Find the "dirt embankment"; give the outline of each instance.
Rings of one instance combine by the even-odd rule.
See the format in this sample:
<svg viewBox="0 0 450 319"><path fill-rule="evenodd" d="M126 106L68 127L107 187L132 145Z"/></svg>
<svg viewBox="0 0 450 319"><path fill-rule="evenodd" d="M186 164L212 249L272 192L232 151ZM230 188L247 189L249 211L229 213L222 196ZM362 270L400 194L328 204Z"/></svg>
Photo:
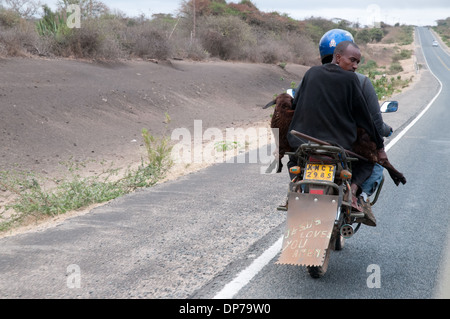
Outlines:
<svg viewBox="0 0 450 319"><path fill-rule="evenodd" d="M291 87L291 82L299 83L308 67L288 64L285 69L275 65L225 62L221 61L201 62L175 61L156 63L148 61L127 61L111 64L60 59L10 58L0 60L0 170L17 169L49 174L62 167L58 163L65 162L113 161L118 167L139 162L145 152L142 144L141 131L145 127L153 136L164 135L169 136L174 129L182 127L193 131L194 120L202 120L202 130L213 127L221 128L246 126L261 122L268 123L272 109L262 110L262 106L268 102L273 96ZM380 66L388 66L392 61L395 44L369 44L361 50L367 59L375 59ZM415 55L410 59L401 61L404 70L400 75L405 79L420 80L414 69ZM415 49L413 44L401 49Z"/></svg>
<svg viewBox="0 0 450 319"><path fill-rule="evenodd" d="M195 120L202 120L203 129L210 127L225 128L231 126L241 126L260 121L268 121L272 109L262 110L262 106L270 100L273 95L289 88L292 80L298 83L307 68L300 66L288 66L286 70L273 65L215 62L200 63L180 61L157 63L145 61L129 61L113 64L91 63L79 61L13 58L0 60L0 170L16 168L49 174L66 161L85 162L93 159L97 161L113 161L117 166L140 161L143 150L141 131L144 127L153 135L170 135L174 128L184 127L192 131ZM167 115L171 121L166 124Z"/></svg>
<svg viewBox="0 0 450 319"><path fill-rule="evenodd" d="M155 63L147 61L127 61L111 64L59 59L11 58L0 60L0 171L12 170L36 173L48 188L57 187L56 181L69 175L68 167L77 165L79 175L98 175L112 167L125 169L138 166L147 155L141 134L144 127L154 136L170 136L175 128L185 128L194 136L194 120L202 120L202 133L209 128L227 129L259 125L269 126L271 108L263 110L263 106L272 99L274 94L281 93L290 87L292 82L298 83L308 68L301 66L289 66L285 69L275 65L216 62L198 62L176 61ZM52 225L69 217L89 212L88 208L47 219L31 220L7 234L18 233ZM169 172L167 179L172 179L210 164L201 163L190 165L179 165ZM5 213L4 207L14 196L0 187L0 215Z"/></svg>
<svg viewBox="0 0 450 319"><path fill-rule="evenodd" d="M169 136L175 128L185 128L194 133L194 120L201 120L203 133L208 128L226 129L230 127L269 126L271 108L263 110L263 106L276 95L291 87L292 82L299 83L308 67L288 64L285 69L275 65L222 62L223 61L201 62L175 61L160 63L145 61L127 61L111 64L60 59L11 58L0 60L0 170L18 170L35 172L49 178L67 174L67 167L60 163L84 163L83 174L99 174L106 169L104 162L123 168L139 164L145 153L141 132L144 127L154 136ZM201 164L172 170L168 178L177 177L181 172L192 171L209 164ZM414 73L414 60L403 61L406 78ZM58 216L52 220L61 220L74 214L65 214L65 218ZM5 200L0 197L0 206L5 205Z"/></svg>

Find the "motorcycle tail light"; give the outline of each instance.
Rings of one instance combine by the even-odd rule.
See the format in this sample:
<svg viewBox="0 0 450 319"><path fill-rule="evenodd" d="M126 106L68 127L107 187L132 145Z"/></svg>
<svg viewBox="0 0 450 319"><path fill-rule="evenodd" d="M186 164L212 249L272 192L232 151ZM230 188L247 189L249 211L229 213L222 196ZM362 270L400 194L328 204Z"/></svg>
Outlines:
<svg viewBox="0 0 450 319"><path fill-rule="evenodd" d="M308 193L313 194L322 195L324 194L324 190L322 189L310 189L310 192Z"/></svg>

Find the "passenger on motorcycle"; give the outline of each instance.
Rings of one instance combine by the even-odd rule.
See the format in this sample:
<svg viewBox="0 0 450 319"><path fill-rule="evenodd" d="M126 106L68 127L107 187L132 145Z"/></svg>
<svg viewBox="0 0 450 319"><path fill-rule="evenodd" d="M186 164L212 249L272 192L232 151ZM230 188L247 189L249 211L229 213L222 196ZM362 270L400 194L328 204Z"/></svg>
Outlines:
<svg viewBox="0 0 450 319"><path fill-rule="evenodd" d="M391 135L393 131L391 127L384 122L380 110L380 106L378 101L378 97L372 84L369 78L362 74L356 72L357 64L353 57L338 58L337 64L345 70L354 72L358 77L364 97L376 128L382 137L387 137ZM332 29L324 34L321 39L319 45L319 50L322 64L331 63L332 61L335 49L338 44L344 41L349 41L354 42L353 36L347 31L339 29ZM367 199L373 194L383 178L383 167L378 164L374 164L372 172L368 179L363 182L361 186L362 203L368 207ZM295 110L300 95L295 93L293 104ZM289 161L288 167L295 165L295 161ZM368 223L375 225L375 217ZM298 92L301 84L294 92Z"/></svg>
<svg viewBox="0 0 450 319"><path fill-rule="evenodd" d="M377 95L370 79L365 75L356 72L357 66L347 63L344 59L339 59L338 63L344 70L352 71L356 73L360 81L363 94L366 100L375 125L381 136L386 137L391 135L393 131L390 126L383 122ZM325 33L321 39L319 44L319 48L322 64L331 63L335 48L340 42L347 41L354 42L353 37L348 31L338 29L334 29ZM297 101L294 98L294 108Z"/></svg>

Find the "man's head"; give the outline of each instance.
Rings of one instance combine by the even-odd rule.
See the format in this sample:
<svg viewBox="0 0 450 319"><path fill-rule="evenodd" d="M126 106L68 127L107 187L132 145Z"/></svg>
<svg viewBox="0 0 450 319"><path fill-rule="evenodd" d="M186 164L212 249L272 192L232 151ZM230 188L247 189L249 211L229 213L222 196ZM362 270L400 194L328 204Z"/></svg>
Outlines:
<svg viewBox="0 0 450 319"><path fill-rule="evenodd" d="M319 42L319 48L320 56L322 64L331 63L334 51L336 47L340 42L345 41L354 41L353 37L351 33L345 30L339 29L333 29L326 32L322 37Z"/></svg>
<svg viewBox="0 0 450 319"><path fill-rule="evenodd" d="M332 63L338 64L342 69L355 72L357 69L361 59L361 53L359 48L354 42L348 41L342 41L337 45L333 55Z"/></svg>

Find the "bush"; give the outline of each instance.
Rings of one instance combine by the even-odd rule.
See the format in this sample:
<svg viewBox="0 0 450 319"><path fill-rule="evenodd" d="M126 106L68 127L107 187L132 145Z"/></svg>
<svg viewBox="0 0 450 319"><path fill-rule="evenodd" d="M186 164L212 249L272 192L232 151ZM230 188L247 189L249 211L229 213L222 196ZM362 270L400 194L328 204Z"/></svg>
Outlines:
<svg viewBox="0 0 450 319"><path fill-rule="evenodd" d="M393 62L398 62L399 60L403 60L411 58L412 52L411 50L401 50L401 51L396 53L393 57Z"/></svg>
<svg viewBox="0 0 450 319"><path fill-rule="evenodd" d="M414 27L412 26L408 26L404 25L400 27L402 32L401 31L401 35L399 39L399 44L402 45L408 45L414 42Z"/></svg>
<svg viewBox="0 0 450 319"><path fill-rule="evenodd" d="M322 18L318 18L311 17L311 18L306 20L306 25L305 27L307 31L307 34L310 36L314 43L319 43L320 40L325 32L337 27L337 25L331 21Z"/></svg>
<svg viewBox="0 0 450 319"><path fill-rule="evenodd" d="M22 21L21 23L9 28L0 27L0 55L7 56L25 56L29 52L37 54L38 52L37 48L39 44L39 38L36 32L35 32L33 24L26 21Z"/></svg>
<svg viewBox="0 0 450 319"><path fill-rule="evenodd" d="M266 13L259 11L252 1L241 1L237 3L228 3L223 0L203 0L196 3L196 14L194 19L192 1L185 1L181 6L181 15L175 18L168 14L154 14L150 20L143 15L133 18L129 18L119 13L113 14L97 1L93 1L99 7L91 13L85 6L80 29L68 29L64 11L54 12L44 5L44 16L36 23L37 29L30 32L32 36L26 39L25 34L14 35L2 32L0 50L1 54L22 54L27 51L44 55L69 56L92 59L112 59L134 57L149 58L162 60L172 57L202 60L212 56L225 60L237 60L270 63L297 63L310 66L320 63L317 44L324 33L333 28L344 28L355 34L358 42L379 41L384 34L384 29L361 29L356 33L345 20L338 23L320 18L312 18L302 21L295 20L286 15L275 12ZM19 27L25 20L14 12L0 7L0 31ZM412 28L396 28L403 35L411 36ZM36 39L36 31L41 37Z"/></svg>
<svg viewBox="0 0 450 319"><path fill-rule="evenodd" d="M73 56L77 58L99 59L114 60L124 56L123 51L118 40L117 34L118 30L114 30L114 24L112 21L99 19L83 20L81 28L77 28L69 29L64 22L60 27L56 28L54 32L46 32L41 35L41 50L47 55L51 54L64 57Z"/></svg>
<svg viewBox="0 0 450 319"><path fill-rule="evenodd" d="M287 37L282 41L288 43L290 52L292 52L293 56L291 62L300 64L308 66L311 66L320 64L320 59L318 53L318 47L310 38L303 34L299 33L295 33L293 34L288 34L284 37Z"/></svg>
<svg viewBox="0 0 450 319"><path fill-rule="evenodd" d="M12 210L0 218L0 231L7 230L13 226L18 225L27 218L33 216L40 218L46 215L58 215L96 203L102 203L129 193L139 188L151 187L164 178L168 170L173 164L170 157L171 153L170 138L164 137L158 139L149 134L148 130L142 129L142 135L147 152L147 161L143 160L140 166L135 169L127 169L124 173L119 169L109 168L95 176L82 177L79 170L85 164L67 163L67 167L70 175L59 180L55 189L45 190L45 178L34 173L15 171L0 171L0 188L2 192L0 202L3 200L3 196L12 197L12 202L4 207L0 205L0 213Z"/></svg>
<svg viewBox="0 0 450 319"><path fill-rule="evenodd" d="M213 56L226 60L241 59L245 54L245 48L253 46L256 44L256 39L250 26L239 18L234 16L221 16L217 17L211 16L203 18L201 22L199 22L198 37L204 48L206 50Z"/></svg>
<svg viewBox="0 0 450 319"><path fill-rule="evenodd" d="M271 64L276 64L282 61L290 61L293 59L289 55L289 44L278 41L269 40L263 44L258 47L258 51L260 58L259 62Z"/></svg>
<svg viewBox="0 0 450 319"><path fill-rule="evenodd" d="M363 63L358 66L358 72L359 72L365 75L374 74L378 74L379 72L377 71L378 67L377 62L373 60L369 60L365 63Z"/></svg>
<svg viewBox="0 0 450 319"><path fill-rule="evenodd" d="M403 71L403 68L399 62L396 62L392 63L389 69L389 74L395 74Z"/></svg>
<svg viewBox="0 0 450 319"><path fill-rule="evenodd" d="M65 29L68 29L63 15L59 13L53 13L51 9L47 5L43 5L44 15L42 19L36 22L36 27L39 35L44 36L54 36L65 31Z"/></svg>
<svg viewBox="0 0 450 319"><path fill-rule="evenodd" d="M142 25L144 26L133 27L128 29L128 35L131 40L132 41L127 43L130 49L130 54L143 58L166 59L170 57L171 50L167 39L163 33L149 25Z"/></svg>
<svg viewBox="0 0 450 319"><path fill-rule="evenodd" d="M356 43L361 44L366 44L372 41L370 33L368 29L360 29L356 34L355 39Z"/></svg>
<svg viewBox="0 0 450 319"><path fill-rule="evenodd" d="M10 9L6 9L0 6L0 27L11 28L19 24L21 19L20 15L16 12Z"/></svg>
<svg viewBox="0 0 450 319"><path fill-rule="evenodd" d="M94 58L96 57L101 45L101 36L98 29L89 24L85 23L82 28L76 29L77 28L72 29L72 32L67 36L69 51L73 55L78 58Z"/></svg>

